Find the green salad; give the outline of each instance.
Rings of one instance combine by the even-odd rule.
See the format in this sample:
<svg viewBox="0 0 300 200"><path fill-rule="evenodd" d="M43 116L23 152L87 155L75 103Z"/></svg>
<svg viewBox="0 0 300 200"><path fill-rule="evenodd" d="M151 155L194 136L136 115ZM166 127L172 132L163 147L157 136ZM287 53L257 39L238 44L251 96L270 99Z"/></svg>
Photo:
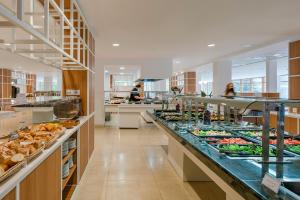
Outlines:
<svg viewBox="0 0 300 200"><path fill-rule="evenodd" d="M240 154L249 155L256 155L261 156L262 154L262 148L261 146L253 145L241 145L233 144L231 145L220 145L219 147L219 151L221 152L225 152L233 154L242 155ZM275 156L275 152L274 149L270 149L269 151L269 155L271 156Z"/></svg>
<svg viewBox="0 0 300 200"><path fill-rule="evenodd" d="M298 154L300 154L300 145L296 145L294 146L287 146L287 148L288 150Z"/></svg>

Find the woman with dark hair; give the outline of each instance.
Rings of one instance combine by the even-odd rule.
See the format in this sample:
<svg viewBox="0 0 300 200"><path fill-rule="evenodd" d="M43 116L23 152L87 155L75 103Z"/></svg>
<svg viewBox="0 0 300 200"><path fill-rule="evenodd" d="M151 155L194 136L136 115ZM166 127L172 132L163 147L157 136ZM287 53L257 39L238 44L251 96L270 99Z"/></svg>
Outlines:
<svg viewBox="0 0 300 200"><path fill-rule="evenodd" d="M137 84L131 91L129 101L139 101L143 99L144 98L140 96L140 91L139 91L141 87L141 84Z"/></svg>
<svg viewBox="0 0 300 200"><path fill-rule="evenodd" d="M225 96L227 97L231 97L236 96L236 92L234 90L234 84L233 83L229 83L226 85Z"/></svg>

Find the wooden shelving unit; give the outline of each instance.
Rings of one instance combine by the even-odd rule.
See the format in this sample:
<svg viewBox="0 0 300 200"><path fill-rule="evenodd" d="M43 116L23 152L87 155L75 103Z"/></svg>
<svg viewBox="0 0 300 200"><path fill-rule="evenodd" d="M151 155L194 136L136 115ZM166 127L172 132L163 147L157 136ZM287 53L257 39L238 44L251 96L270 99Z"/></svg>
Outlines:
<svg viewBox="0 0 300 200"><path fill-rule="evenodd" d="M62 181L62 189L66 189L65 188L70 179L73 175L77 167L77 166L75 163L74 166L71 168L70 169L68 177L64 178Z"/></svg>
<svg viewBox="0 0 300 200"><path fill-rule="evenodd" d="M71 156L73 156L76 151L77 148L73 148L75 149L71 149L69 152L63 159L62 165L64 165L68 160Z"/></svg>

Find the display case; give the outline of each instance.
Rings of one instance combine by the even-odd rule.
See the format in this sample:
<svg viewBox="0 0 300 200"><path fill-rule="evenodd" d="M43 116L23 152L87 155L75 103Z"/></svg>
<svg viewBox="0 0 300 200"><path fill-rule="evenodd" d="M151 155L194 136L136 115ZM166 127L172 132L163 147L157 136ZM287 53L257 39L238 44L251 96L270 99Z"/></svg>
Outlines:
<svg viewBox="0 0 300 200"><path fill-rule="evenodd" d="M151 116L156 120L156 124L164 129L170 137L169 144L170 152L168 156L176 169L180 168L178 163L174 160L178 159L179 153L172 155L172 149L175 148L171 141L175 140L176 148L182 145L184 155L191 155L192 159L197 158L195 162L199 161L207 167L203 172L209 174L208 171L212 170L221 180L214 177L210 177L219 184L222 181L229 186L228 192L232 188L241 199L300 199L300 137L291 135L284 131L284 127L285 107L289 106L296 107L300 107L300 101L294 101L278 99L263 99L237 98L231 99L219 97L215 98L197 97L193 97L181 96L181 109L176 111L164 110L158 110ZM261 125L245 122L242 117L249 111L262 112L263 124ZM279 182L279 191L273 192L261 182L271 176L273 182ZM270 129L270 112L277 112L277 125L276 129ZM176 116L174 119L165 116ZM214 117L211 113L216 113ZM186 173L182 171L178 173ZM222 186L222 189L227 188Z"/></svg>

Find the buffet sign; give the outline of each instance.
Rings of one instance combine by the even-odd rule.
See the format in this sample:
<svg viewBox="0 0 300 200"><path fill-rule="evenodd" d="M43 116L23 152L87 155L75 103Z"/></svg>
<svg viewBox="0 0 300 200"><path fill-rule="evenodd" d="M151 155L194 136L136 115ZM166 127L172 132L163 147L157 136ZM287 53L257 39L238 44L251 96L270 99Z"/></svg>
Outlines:
<svg viewBox="0 0 300 200"><path fill-rule="evenodd" d="M279 179L277 179L268 174L265 174L265 175L262 181L262 185L266 186L269 189L277 194L279 190L281 184L281 180Z"/></svg>

